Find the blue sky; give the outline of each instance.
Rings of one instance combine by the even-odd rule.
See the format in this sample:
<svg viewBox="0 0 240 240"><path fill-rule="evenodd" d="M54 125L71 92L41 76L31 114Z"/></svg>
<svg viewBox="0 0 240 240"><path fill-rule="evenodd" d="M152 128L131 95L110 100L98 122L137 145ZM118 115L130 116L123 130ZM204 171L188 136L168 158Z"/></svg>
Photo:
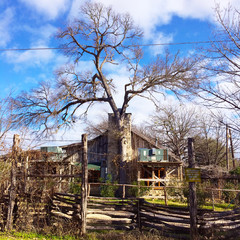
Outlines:
<svg viewBox="0 0 240 240"><path fill-rule="evenodd" d="M68 60L58 50L30 51L11 51L6 49L48 48L58 47L59 43L54 37L58 28L64 25L67 21L77 17L79 8L84 1L79 0L0 0L0 83L1 89L0 98L8 95L10 91L17 93L23 90L28 90L33 87L38 85L39 81L50 80L54 78L53 72ZM215 1L211 0L123 0L100 0L103 4L112 5L118 12L129 12L135 21L145 31L144 40L144 44L191 42L208 41L211 33L211 28L216 28L214 13ZM134 100L128 111L134 112L137 120L144 118L142 108L147 115L154 110L154 106L150 107L139 100ZM164 46L145 47L146 61L150 60L158 54L162 53ZM173 51L181 50L185 55L190 51L196 51L198 44L191 44L189 45L178 45L169 47ZM239 0L219 0L222 8L226 7L229 4L239 9L240 5ZM118 68L113 75L119 77ZM120 77L124 78L126 74L121 72ZM107 107L98 112L108 111ZM96 115L96 111L91 113Z"/></svg>

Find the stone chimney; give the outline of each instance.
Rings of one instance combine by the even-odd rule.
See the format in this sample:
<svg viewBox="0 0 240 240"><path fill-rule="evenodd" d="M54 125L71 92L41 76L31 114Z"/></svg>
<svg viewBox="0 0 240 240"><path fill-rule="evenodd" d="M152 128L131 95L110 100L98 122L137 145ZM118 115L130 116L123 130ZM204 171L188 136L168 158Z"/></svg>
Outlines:
<svg viewBox="0 0 240 240"><path fill-rule="evenodd" d="M125 114L123 136L121 136L119 131L116 126L116 122L113 113L109 113L108 116L108 163L107 161L108 174L112 175L113 180L118 180L119 170L119 141L121 137L123 137L124 145L123 154L124 152L124 161L126 168L127 166L127 162L131 161L132 154L131 137L131 113L127 113Z"/></svg>

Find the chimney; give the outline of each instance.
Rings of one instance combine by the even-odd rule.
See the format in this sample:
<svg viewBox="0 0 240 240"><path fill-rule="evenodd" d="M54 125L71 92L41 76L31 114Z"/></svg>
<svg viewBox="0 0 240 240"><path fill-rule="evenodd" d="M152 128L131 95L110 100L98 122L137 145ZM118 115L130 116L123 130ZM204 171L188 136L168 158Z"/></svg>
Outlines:
<svg viewBox="0 0 240 240"><path fill-rule="evenodd" d="M113 180L117 180L119 173L119 141L121 137L123 138L124 144L123 155L124 153L124 162L128 162L131 161L132 154L131 135L131 113L126 113L125 116L123 126L124 126L122 137L121 135L116 125L116 121L113 113L109 113L108 116L108 161L107 166L108 170L108 174L112 174Z"/></svg>

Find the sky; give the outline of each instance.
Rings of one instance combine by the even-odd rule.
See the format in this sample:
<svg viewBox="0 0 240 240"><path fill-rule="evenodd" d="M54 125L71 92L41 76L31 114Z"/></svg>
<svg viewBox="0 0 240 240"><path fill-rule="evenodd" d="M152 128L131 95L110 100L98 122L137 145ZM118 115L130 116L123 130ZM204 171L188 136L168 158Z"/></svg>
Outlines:
<svg viewBox="0 0 240 240"><path fill-rule="evenodd" d="M64 64L69 60L57 50L53 49L43 50L24 50L35 48L55 48L59 46L59 43L55 37L57 30L62 27L69 21L79 16L79 9L85 0L0 0L0 86L1 88L0 97L5 97L11 92L17 94L24 90L29 90L34 87L38 86L38 82L54 79L54 72L60 66ZM211 30L217 27L214 10L218 1L215 0L122 0L99 0L106 5L110 5L119 12L127 12L131 15L133 19L144 31L144 44L174 43L195 42L208 41L211 35ZM139 124L150 117L148 116L153 113L155 109L153 104L147 103L145 99L135 98L130 105L128 111L132 113L135 123ZM80 139L83 129L82 123L77 123L73 129L64 135L64 139ZM165 46L152 46L144 48L146 55L149 61L158 54L162 54ZM179 50L186 53L191 51L195 51L200 44L189 44L185 45L174 45L170 47L171 51L175 51ZM111 110L104 104L93 109L89 113L89 119L99 119L97 116L105 113ZM119 82L123 81L128 78L127 71L119 67L112 69L112 76ZM240 8L240 4L239 0L219 0L221 8L226 8L229 4L238 9ZM159 98L163 104L170 102L178 102L172 95L163 97L159 95ZM120 83L116 97L120 105L122 89ZM88 61L80 63L88 67ZM13 49L22 49L17 51Z"/></svg>

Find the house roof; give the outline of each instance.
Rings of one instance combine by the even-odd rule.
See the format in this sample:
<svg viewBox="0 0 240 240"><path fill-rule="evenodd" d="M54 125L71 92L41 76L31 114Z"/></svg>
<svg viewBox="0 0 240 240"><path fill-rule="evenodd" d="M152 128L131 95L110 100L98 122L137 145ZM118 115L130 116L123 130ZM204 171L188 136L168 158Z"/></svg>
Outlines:
<svg viewBox="0 0 240 240"><path fill-rule="evenodd" d="M144 135L140 133L133 130L131 130L131 133L136 135L146 141L150 143L154 148L163 149L167 149L167 148L157 143L152 139L151 139ZM169 156L177 162L182 163L182 161L174 154L168 149L168 152ZM82 142L76 142L78 143L74 143L69 145L60 146L63 148L76 147L80 147L82 144ZM87 141L90 143L97 140L98 138L102 137L102 136L107 134L108 130L103 133L104 134L99 135L96 137Z"/></svg>

